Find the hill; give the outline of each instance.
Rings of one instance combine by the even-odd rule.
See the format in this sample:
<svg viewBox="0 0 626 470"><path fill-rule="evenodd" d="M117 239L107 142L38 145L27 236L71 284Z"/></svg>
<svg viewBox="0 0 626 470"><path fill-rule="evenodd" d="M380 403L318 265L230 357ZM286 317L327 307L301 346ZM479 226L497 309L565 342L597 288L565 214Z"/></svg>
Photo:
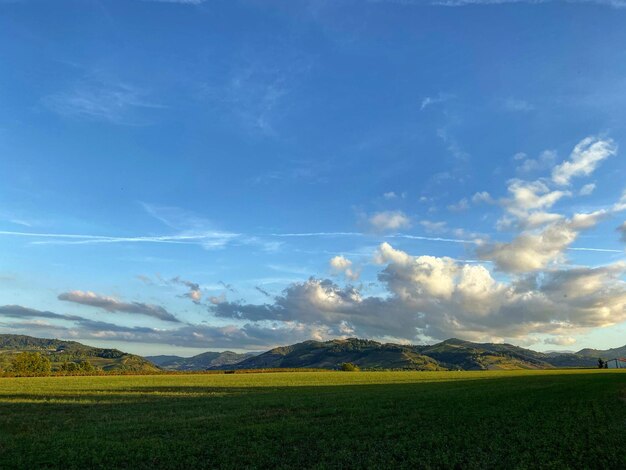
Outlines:
<svg viewBox="0 0 626 470"><path fill-rule="evenodd" d="M626 357L626 345L621 347L605 350L590 349L590 348L580 350L577 354L583 356L596 358L610 359L618 357Z"/></svg>
<svg viewBox="0 0 626 470"><path fill-rule="evenodd" d="M248 353L240 354L230 351L222 352L207 352L188 358L177 356L169 356L165 355L157 356L148 356L144 358L148 360L159 367L166 370L207 370L231 366L255 355L254 353Z"/></svg>
<svg viewBox="0 0 626 470"><path fill-rule="evenodd" d="M250 369L281 368L315 368L338 369L342 363L351 362L365 369L447 370L493 370L516 369L546 369L558 367L595 367L598 357L607 357L597 353L589 355L566 353L542 353L508 344L482 343L474 343L453 338L433 345L423 346L392 344L354 338L333 340L324 342L314 341L307 341L289 346L275 348L267 352L221 368Z"/></svg>
<svg viewBox="0 0 626 470"><path fill-rule="evenodd" d="M310 341L273 349L267 352L245 360L235 365L236 369L291 368L314 368L337 369L343 363L349 362L357 365L362 368L373 369L442 370L442 368L436 360L419 353L414 346L409 346L394 344L383 344L369 340L351 338L333 340L325 342Z"/></svg>
<svg viewBox="0 0 626 470"><path fill-rule="evenodd" d="M21 335L0 334L0 371L7 369L13 356L23 351L38 352L47 356L51 361L53 370L58 369L63 362L77 362L86 360L95 366L108 371L156 372L160 369L140 356L125 353L116 349L108 349L91 347L77 342L52 339L44 339Z"/></svg>
<svg viewBox="0 0 626 470"><path fill-rule="evenodd" d="M508 344L492 343L475 343L454 338L432 345L404 345L354 338L325 341L309 341L275 348L261 354L249 353L241 354L230 351L220 352L207 352L188 358L172 355L150 356L144 358L114 349L93 348L77 342L37 338L20 335L0 335L0 371L7 369L12 356L22 351L37 351L46 354L52 362L53 370L66 361L77 362L84 359L105 370L120 371L155 372L162 369L173 371L290 368L339 369L342 363L353 363L363 369L380 370L495 370L518 369L544 369L568 367L595 367L599 358L607 359L626 356L626 346L607 350L584 349L576 353L562 353L556 352L542 353Z"/></svg>

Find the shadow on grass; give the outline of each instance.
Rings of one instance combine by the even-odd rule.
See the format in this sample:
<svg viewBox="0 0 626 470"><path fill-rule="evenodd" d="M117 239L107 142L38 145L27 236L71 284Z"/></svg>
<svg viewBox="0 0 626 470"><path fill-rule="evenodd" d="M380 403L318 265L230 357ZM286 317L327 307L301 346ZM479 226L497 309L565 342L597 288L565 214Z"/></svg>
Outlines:
<svg viewBox="0 0 626 470"><path fill-rule="evenodd" d="M440 467L481 468L526 467L623 468L626 461L622 443L626 424L626 405L619 398L626 385L626 374L564 374L484 377L428 382L344 385L209 386L184 384L186 377L181 375L181 385L141 385L142 377L137 377L137 385L123 384L112 390L100 388L96 382L83 388L45 395L22 390L0 394L0 467L18 468L61 467L130 467L134 468L247 467Z"/></svg>

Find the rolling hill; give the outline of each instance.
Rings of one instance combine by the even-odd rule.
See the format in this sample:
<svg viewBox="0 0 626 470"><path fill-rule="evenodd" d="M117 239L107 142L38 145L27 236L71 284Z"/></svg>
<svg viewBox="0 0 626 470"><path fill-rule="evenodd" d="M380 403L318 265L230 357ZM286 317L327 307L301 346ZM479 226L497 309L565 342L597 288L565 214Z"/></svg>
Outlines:
<svg viewBox="0 0 626 470"><path fill-rule="evenodd" d="M165 355L155 356L146 356L145 358L162 369L167 370L209 370L229 366L240 362L255 355L254 353L239 354L231 351L226 351L222 352L207 352L188 358L177 356L169 356Z"/></svg>
<svg viewBox="0 0 626 470"><path fill-rule="evenodd" d="M626 345L621 347L605 350L589 349L583 349L575 353L578 355L595 358L601 357L605 359L610 359L618 357L626 357Z"/></svg>
<svg viewBox="0 0 626 470"><path fill-rule="evenodd" d="M0 334L0 371L7 370L13 356L23 351L38 352L47 356L51 361L53 370L58 369L63 362L77 362L83 360L87 360L93 365L106 371L155 372L159 370L156 366L140 356L125 353L116 349L107 349L91 347L77 342L52 339L44 339L21 335Z"/></svg>
<svg viewBox="0 0 626 470"><path fill-rule="evenodd" d="M291 368L339 369L342 363L352 363L363 369L379 370L383 369L406 370L495 370L518 369L545 369L565 367L595 367L599 358L607 359L626 356L626 346L607 350L584 349L576 353L538 352L509 344L491 343L475 343L454 338L432 345L403 345L356 338L338 339L323 342L309 341L275 348L263 353L207 352L188 358L170 355L141 357L113 349L94 348L77 342L52 339L43 339L20 335L0 335L0 371L6 370L12 356L20 351L37 351L45 354L52 360L53 370L66 360L76 362L85 359L104 370L119 371L156 372L160 370L179 371Z"/></svg>
<svg viewBox="0 0 626 470"><path fill-rule="evenodd" d="M440 370L441 366L433 359L421 354L412 346L408 346L392 344L383 344L369 340L352 338L344 340L340 339L324 342L310 341L273 349L265 353L247 359L234 365L238 369L291 368L315 368L336 369L343 363L349 362L368 369L401 369L424 370Z"/></svg>
<svg viewBox="0 0 626 470"><path fill-rule="evenodd" d="M516 369L546 369L558 367L594 367L602 355L594 354L587 355L567 353L563 354L555 353L546 354L508 344L474 343L453 338L433 345L426 346L402 345L352 338L332 340L324 342L314 341L307 341L289 346L275 348L267 352L221 368L250 369L281 368L314 368L337 369L342 363L349 362L365 369L445 370L493 370Z"/></svg>

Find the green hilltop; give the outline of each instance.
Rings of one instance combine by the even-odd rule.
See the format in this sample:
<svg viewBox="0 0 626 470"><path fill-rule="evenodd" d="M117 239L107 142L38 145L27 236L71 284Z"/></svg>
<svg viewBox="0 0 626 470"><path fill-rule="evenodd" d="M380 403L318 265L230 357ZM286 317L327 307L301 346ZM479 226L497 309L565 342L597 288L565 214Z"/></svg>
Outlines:
<svg viewBox="0 0 626 470"><path fill-rule="evenodd" d="M8 369L13 357L21 352L38 352L50 359L53 371L58 370L64 362L73 362L88 361L94 366L106 371L131 372L156 372L160 369L140 356L125 353L116 349L108 349L92 347L73 341L67 341L55 339L44 339L21 335L0 334L0 372Z"/></svg>

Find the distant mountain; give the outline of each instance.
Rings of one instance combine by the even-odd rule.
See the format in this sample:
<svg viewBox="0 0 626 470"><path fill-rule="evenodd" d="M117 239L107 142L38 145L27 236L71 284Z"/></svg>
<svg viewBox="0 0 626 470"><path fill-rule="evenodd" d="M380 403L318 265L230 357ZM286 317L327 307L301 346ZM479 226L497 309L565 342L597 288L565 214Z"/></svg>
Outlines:
<svg viewBox="0 0 626 470"><path fill-rule="evenodd" d="M431 346L415 346L421 353L436 360L443 367L450 369L476 370L495 369L543 369L552 367L545 356L541 353L508 344L482 343L474 343L453 338Z"/></svg>
<svg viewBox="0 0 626 470"><path fill-rule="evenodd" d="M52 339L44 339L21 335L0 334L0 371L5 370L9 367L13 356L23 351L38 352L47 356L51 361L53 370L58 368L63 362L78 362L82 360L87 360L93 365L105 370L116 371L151 372L156 372L160 369L140 356L125 353L116 349L104 349L87 346L77 342Z"/></svg>
<svg viewBox="0 0 626 470"><path fill-rule="evenodd" d="M362 368L375 369L441 370L442 368L436 360L422 354L413 346L407 346L395 344L382 344L374 341L353 338L349 339L340 339L324 342L310 341L273 349L267 352L245 360L234 365L238 369L289 368L314 368L337 369L343 363L349 362L357 365Z"/></svg>
<svg viewBox="0 0 626 470"><path fill-rule="evenodd" d="M255 353L248 353L240 354L230 351L222 352L207 352L188 358L177 356L169 356L165 355L157 356L148 356L145 358L154 364L165 370L206 370L222 368L233 365L256 355Z"/></svg>
<svg viewBox="0 0 626 470"><path fill-rule="evenodd" d="M104 349L87 346L77 342L52 339L43 339L20 335L0 335L0 371L5 370L10 363L12 356L22 351L38 351L50 358L54 369L65 361L89 360L92 364L106 370L120 370L144 372L156 372L160 370L182 371L207 370L290 368L308 368L339 369L342 363L353 363L364 369L425 370L491 370L514 369L542 369L566 367L595 367L599 358L626 357L626 346L607 350L584 349L576 353L538 352L508 344L476 343L453 338L433 345L404 345L354 338L333 340L324 342L311 341L275 348L261 354L251 353L241 354L229 351L221 352L207 352L188 358L172 355L150 356L144 358L114 349Z"/></svg>
<svg viewBox="0 0 626 470"><path fill-rule="evenodd" d="M610 359L622 357L626 357L626 345L621 347L605 350L589 349L589 348L578 351L577 355L585 356L590 357L596 358Z"/></svg>
<svg viewBox="0 0 626 470"><path fill-rule="evenodd" d="M599 355L543 353L508 344L474 343L453 338L433 345L425 346L385 344L374 341L351 338L333 340L325 342L311 341L276 348L267 352L221 368L250 369L279 368L314 368L337 369L342 363L351 362L365 369L447 370L491 370L514 369L545 369L559 367L595 367Z"/></svg>

